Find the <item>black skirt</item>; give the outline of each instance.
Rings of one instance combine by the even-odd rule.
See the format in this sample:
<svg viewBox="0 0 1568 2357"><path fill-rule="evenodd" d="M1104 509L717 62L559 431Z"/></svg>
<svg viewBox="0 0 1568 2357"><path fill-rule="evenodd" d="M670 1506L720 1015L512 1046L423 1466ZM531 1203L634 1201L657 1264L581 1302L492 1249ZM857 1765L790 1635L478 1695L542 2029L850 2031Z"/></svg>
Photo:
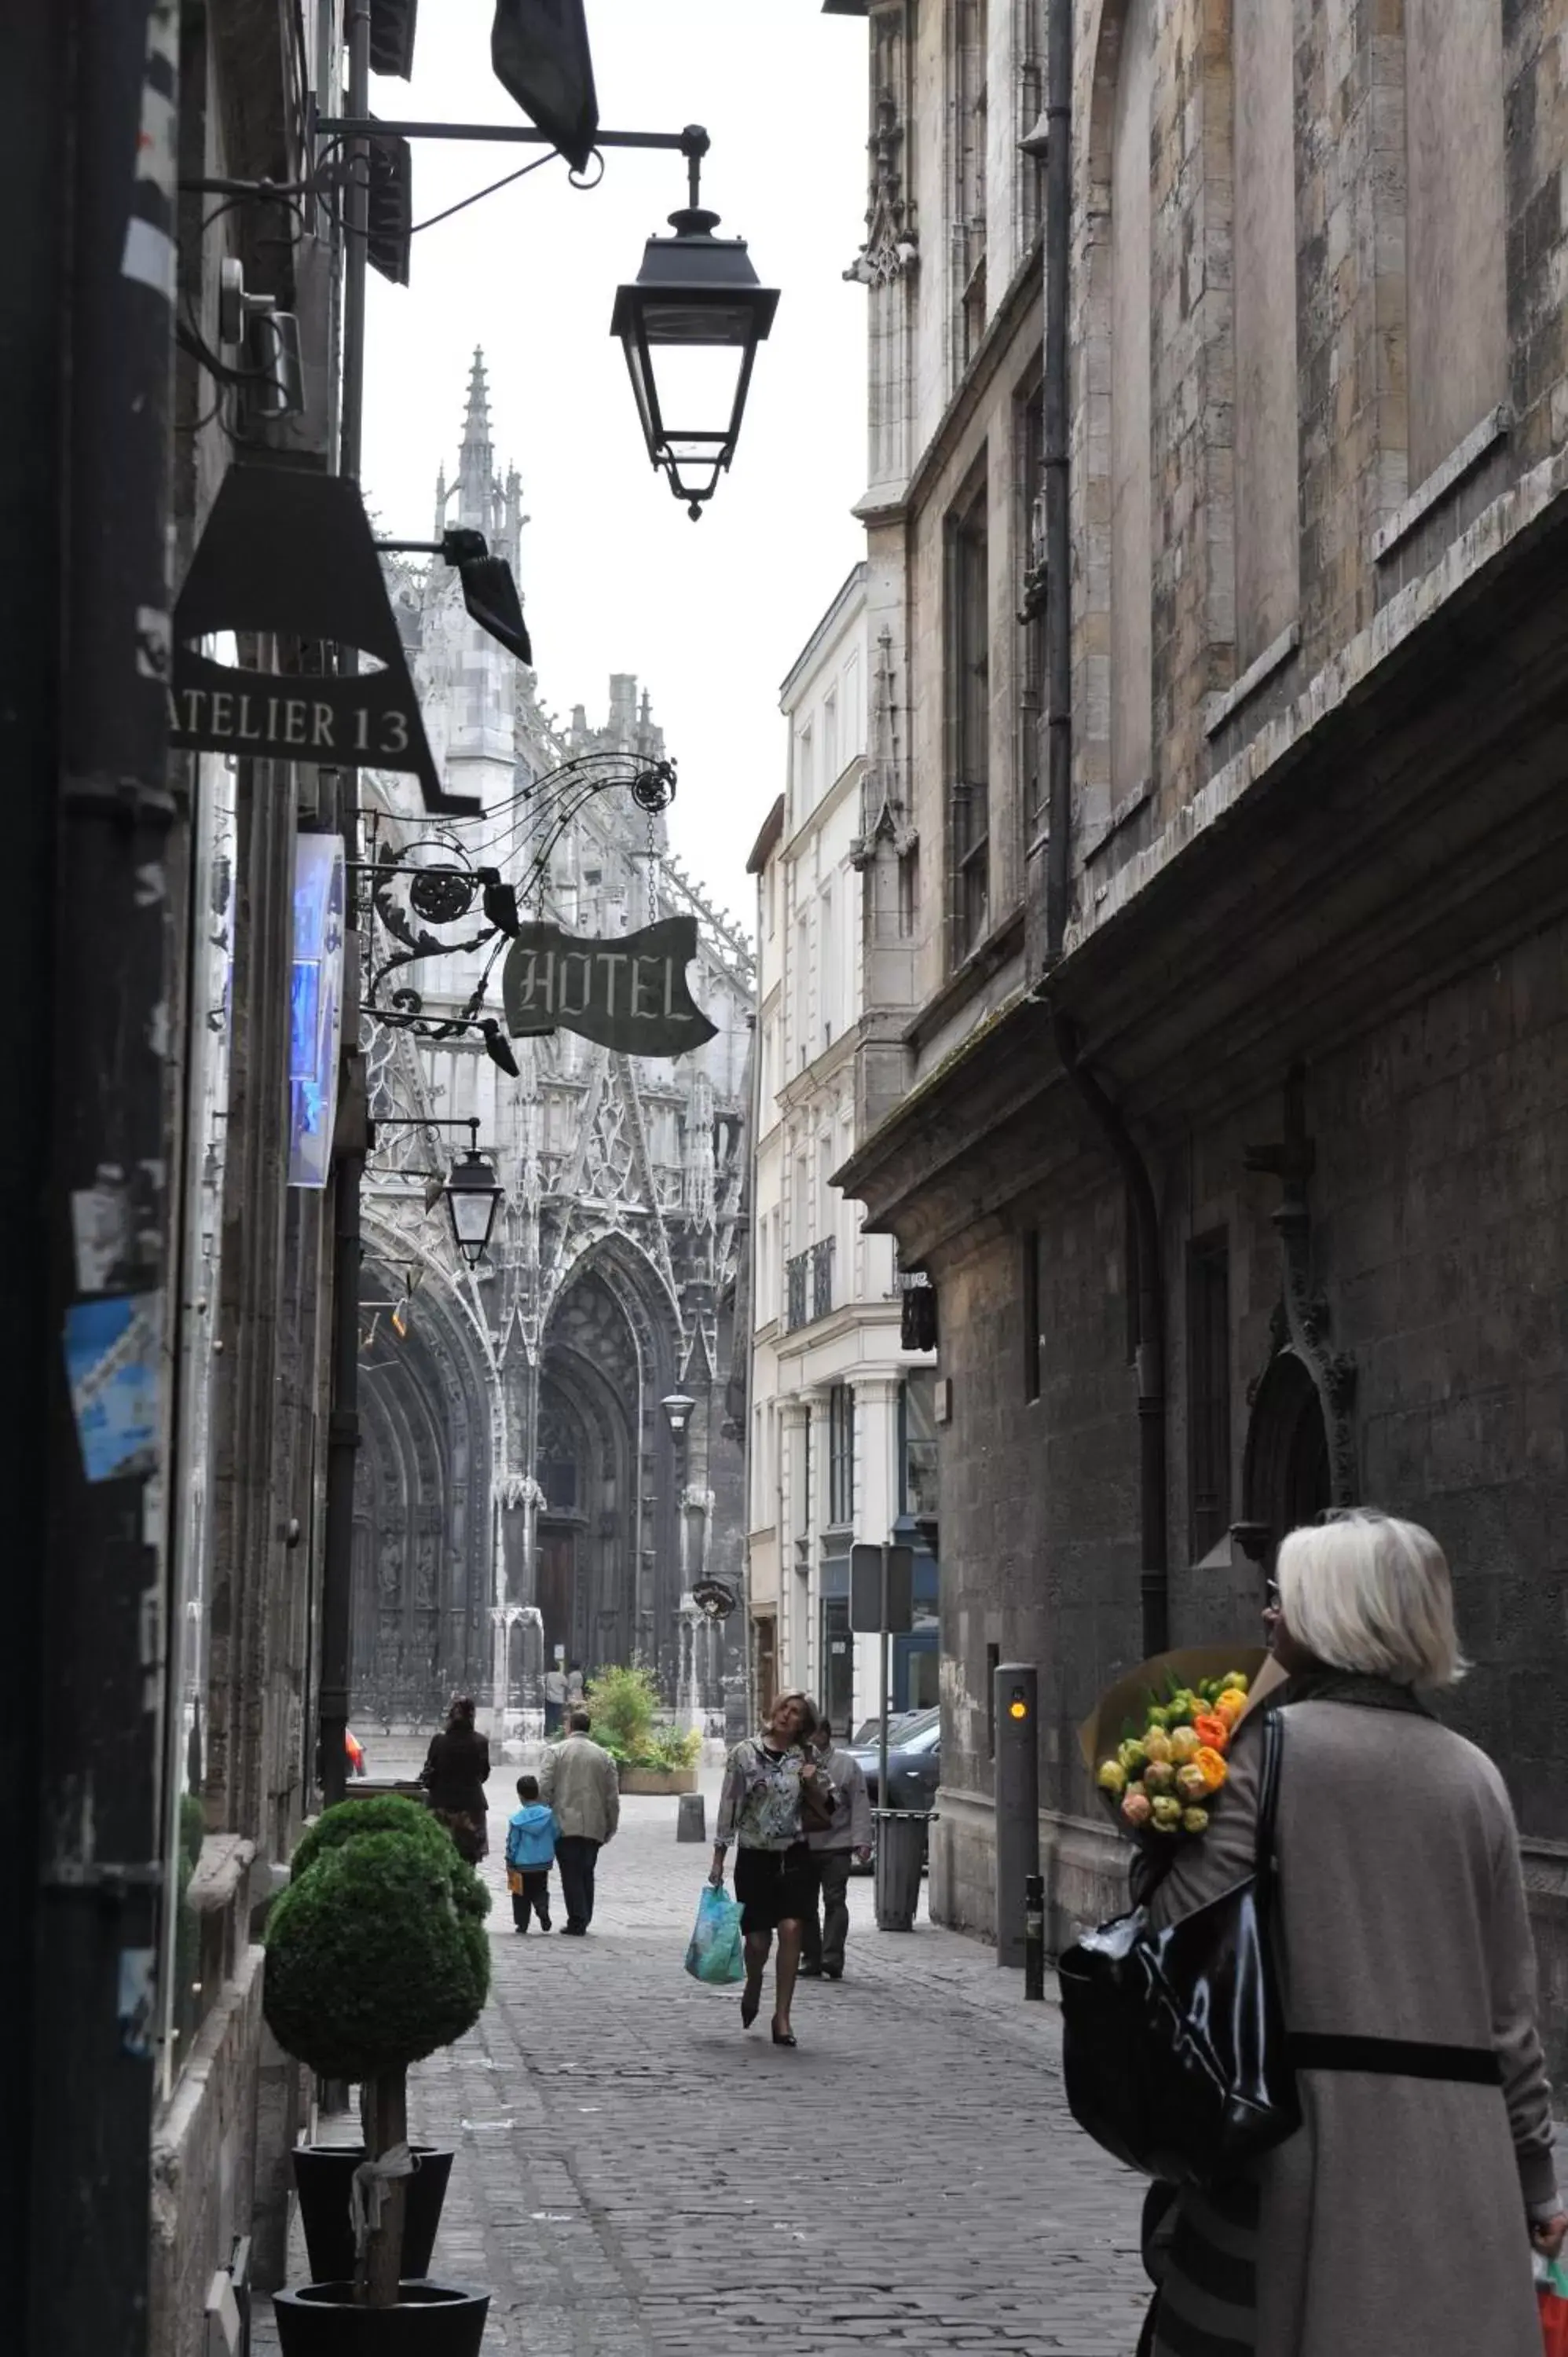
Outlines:
<svg viewBox="0 0 1568 2357"><path fill-rule="evenodd" d="M782 1852L744 1847L737 1849L735 1864L735 1894L742 1908L742 1930L746 1934L774 1932L782 1921L801 1921L814 1910L814 1889L808 1845L802 1840Z"/></svg>

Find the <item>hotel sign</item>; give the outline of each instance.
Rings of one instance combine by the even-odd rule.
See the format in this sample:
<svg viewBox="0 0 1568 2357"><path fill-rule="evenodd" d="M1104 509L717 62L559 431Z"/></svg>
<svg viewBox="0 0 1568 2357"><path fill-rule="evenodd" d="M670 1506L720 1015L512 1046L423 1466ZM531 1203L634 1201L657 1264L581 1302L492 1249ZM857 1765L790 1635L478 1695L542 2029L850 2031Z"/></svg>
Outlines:
<svg viewBox="0 0 1568 2357"><path fill-rule="evenodd" d="M478 813L478 802L445 793L432 757L400 635L358 488L351 479L291 468L234 465L224 478L176 606L169 695L169 730L175 746L347 769L373 767L418 776L426 811L452 815ZM363 668L349 676L265 673L219 663L199 644L228 631L357 648Z"/></svg>
<svg viewBox="0 0 1568 2357"><path fill-rule="evenodd" d="M550 923L526 923L512 942L503 968L502 993L508 1031L514 1037L536 1036L564 1028L618 1052L653 1058L674 1058L714 1038L717 1028L692 1000L685 969L697 952L696 918L676 916L633 932L602 940L576 937Z"/></svg>

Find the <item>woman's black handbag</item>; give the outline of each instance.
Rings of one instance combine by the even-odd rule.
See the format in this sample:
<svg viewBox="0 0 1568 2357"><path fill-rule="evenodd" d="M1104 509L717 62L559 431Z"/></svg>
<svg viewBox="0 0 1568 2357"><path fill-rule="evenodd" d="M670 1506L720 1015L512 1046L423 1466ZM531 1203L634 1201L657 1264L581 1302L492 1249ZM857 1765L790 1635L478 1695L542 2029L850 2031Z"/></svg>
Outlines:
<svg viewBox="0 0 1568 2357"><path fill-rule="evenodd" d="M1283 1714L1276 1708L1262 1718L1263 1754L1253 1872L1220 1896L1157 1932L1141 1907L1090 1933L1063 1953L1058 1969L1064 2030L1063 2066L1069 2106L1077 2123L1114 2156L1144 2173L1176 2183L1208 2183L1289 2136L1301 2125L1299 2104L1270 1952L1270 1921L1274 1895L1273 1834L1283 1736Z"/></svg>

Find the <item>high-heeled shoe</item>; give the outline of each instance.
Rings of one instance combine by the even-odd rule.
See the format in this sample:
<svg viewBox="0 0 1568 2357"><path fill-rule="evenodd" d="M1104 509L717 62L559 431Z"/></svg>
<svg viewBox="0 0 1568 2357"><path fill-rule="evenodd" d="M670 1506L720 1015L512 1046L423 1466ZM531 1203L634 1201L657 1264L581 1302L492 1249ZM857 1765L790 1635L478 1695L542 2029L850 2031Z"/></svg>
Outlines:
<svg viewBox="0 0 1568 2357"><path fill-rule="evenodd" d="M781 2030L776 2019L771 2025L772 2041L776 2046L794 2048L798 2042L793 2033L787 2028Z"/></svg>
<svg viewBox="0 0 1568 2357"><path fill-rule="evenodd" d="M748 2029L756 2020L760 2007L761 1988L759 1983L755 1990L748 1985L741 1999L740 2009L743 2029Z"/></svg>

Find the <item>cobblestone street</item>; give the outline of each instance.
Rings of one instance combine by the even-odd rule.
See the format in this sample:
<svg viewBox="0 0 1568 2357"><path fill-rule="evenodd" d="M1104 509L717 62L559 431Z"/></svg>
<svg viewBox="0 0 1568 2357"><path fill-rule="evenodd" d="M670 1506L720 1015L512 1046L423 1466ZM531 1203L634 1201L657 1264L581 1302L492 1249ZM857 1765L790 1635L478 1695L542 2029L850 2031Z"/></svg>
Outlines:
<svg viewBox="0 0 1568 2357"><path fill-rule="evenodd" d="M709 1853L675 1843L673 1800L627 1800L619 1835L601 1859L598 1911L588 1941L513 1933L499 1857L506 1778L491 1779L494 1994L474 2034L412 2074L414 2131L458 2147L435 2271L494 2290L485 2357L623 2357L703 2347L726 2356L768 2332L815 2352L974 2349L1131 2357L1144 2297L1135 2233L1142 2189L1073 2129L1060 2093L1055 2007L1025 2007L1019 1974L998 1971L990 1950L922 1922L912 1936L875 1932L869 1877L852 1885L854 1926L844 1982L802 1985L794 2010L799 2050L774 2050L764 2014L749 2036L740 2031L737 1992L703 1989L681 1967ZM257 2349L274 2348L270 2313L257 2318Z"/></svg>

